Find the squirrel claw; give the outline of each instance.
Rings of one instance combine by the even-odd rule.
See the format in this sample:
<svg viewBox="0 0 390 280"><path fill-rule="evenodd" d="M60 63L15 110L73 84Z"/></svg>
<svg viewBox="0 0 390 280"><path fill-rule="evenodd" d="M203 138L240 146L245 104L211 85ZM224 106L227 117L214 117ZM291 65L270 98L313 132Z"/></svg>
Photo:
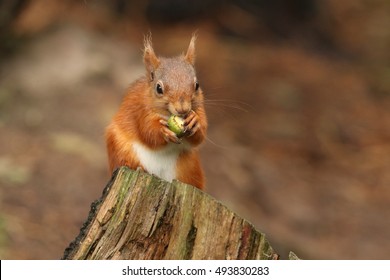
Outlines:
<svg viewBox="0 0 390 280"><path fill-rule="evenodd" d="M186 136L189 137L190 137L195 134L198 130L200 126L199 123L199 118L195 111L191 110L191 111L185 120L185 126Z"/></svg>
<svg viewBox="0 0 390 280"><path fill-rule="evenodd" d="M181 144L181 140L177 137L175 133L170 130L169 129L168 127L164 126L163 126L161 130L162 131L162 135L164 139L167 143L171 142L177 144Z"/></svg>
<svg viewBox="0 0 390 280"><path fill-rule="evenodd" d="M196 124L195 127L194 127L190 130L188 131L189 133L187 137L191 137L192 136L197 132L199 128L199 124Z"/></svg>
<svg viewBox="0 0 390 280"><path fill-rule="evenodd" d="M158 122L160 122L160 124L164 125L162 126L168 127L168 122L162 119Z"/></svg>

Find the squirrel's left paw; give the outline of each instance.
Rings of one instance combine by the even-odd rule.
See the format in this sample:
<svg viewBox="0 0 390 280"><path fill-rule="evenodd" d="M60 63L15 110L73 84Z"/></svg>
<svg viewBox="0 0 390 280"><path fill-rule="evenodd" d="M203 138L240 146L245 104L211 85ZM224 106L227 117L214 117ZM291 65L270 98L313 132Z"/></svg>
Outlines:
<svg viewBox="0 0 390 280"><path fill-rule="evenodd" d="M186 136L189 137L195 134L199 129L200 128L199 117L195 111L191 110L187 117L186 118L184 124L185 126Z"/></svg>

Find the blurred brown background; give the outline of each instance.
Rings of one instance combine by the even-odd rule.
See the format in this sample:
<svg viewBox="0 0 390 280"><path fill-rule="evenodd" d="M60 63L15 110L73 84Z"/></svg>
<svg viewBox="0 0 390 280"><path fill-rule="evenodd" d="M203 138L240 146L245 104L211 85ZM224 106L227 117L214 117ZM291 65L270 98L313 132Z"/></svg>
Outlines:
<svg viewBox="0 0 390 280"><path fill-rule="evenodd" d="M104 141L104 129L117 109L128 84L144 73L142 50L143 35L151 30L156 53L167 56L175 55L185 50L194 31L198 29L197 60L198 76L206 96L209 121L209 139L202 148L203 163L207 176L208 192L266 233L274 247L284 258L290 249L305 259L390 259L390 2L385 0L242 1L238 0L100 1L0 0L0 259L59 259L66 247L76 236L89 211L91 202L98 198L109 178Z"/></svg>

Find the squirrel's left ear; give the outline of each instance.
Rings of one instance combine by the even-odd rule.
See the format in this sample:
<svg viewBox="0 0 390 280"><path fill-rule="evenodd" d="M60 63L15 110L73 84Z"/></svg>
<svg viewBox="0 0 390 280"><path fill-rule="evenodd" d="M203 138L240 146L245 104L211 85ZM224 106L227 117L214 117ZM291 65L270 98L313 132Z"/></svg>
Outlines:
<svg viewBox="0 0 390 280"><path fill-rule="evenodd" d="M144 44L144 63L147 70L151 76L151 80L153 80L154 76L154 71L158 68L160 64L160 60L158 58L155 54L152 45L151 38L151 34L149 34L149 35L145 37Z"/></svg>
<svg viewBox="0 0 390 280"><path fill-rule="evenodd" d="M194 65L195 61L195 42L197 38L197 36L195 32L192 36L189 46L187 50L187 52L185 56L185 60L192 65Z"/></svg>

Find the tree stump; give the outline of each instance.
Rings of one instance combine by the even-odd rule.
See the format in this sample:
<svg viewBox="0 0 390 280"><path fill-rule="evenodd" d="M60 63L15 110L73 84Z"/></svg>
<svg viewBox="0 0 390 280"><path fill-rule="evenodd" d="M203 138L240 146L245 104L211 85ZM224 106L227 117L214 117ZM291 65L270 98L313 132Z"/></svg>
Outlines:
<svg viewBox="0 0 390 280"><path fill-rule="evenodd" d="M140 260L165 259L274 259L278 257L263 234L257 231L251 224L205 193L192 186L176 181L169 183L139 170L133 171L125 167L120 167L114 174L111 180L104 190L101 198L92 204L88 219L84 224L79 235L64 252L63 259L136 259Z"/></svg>

